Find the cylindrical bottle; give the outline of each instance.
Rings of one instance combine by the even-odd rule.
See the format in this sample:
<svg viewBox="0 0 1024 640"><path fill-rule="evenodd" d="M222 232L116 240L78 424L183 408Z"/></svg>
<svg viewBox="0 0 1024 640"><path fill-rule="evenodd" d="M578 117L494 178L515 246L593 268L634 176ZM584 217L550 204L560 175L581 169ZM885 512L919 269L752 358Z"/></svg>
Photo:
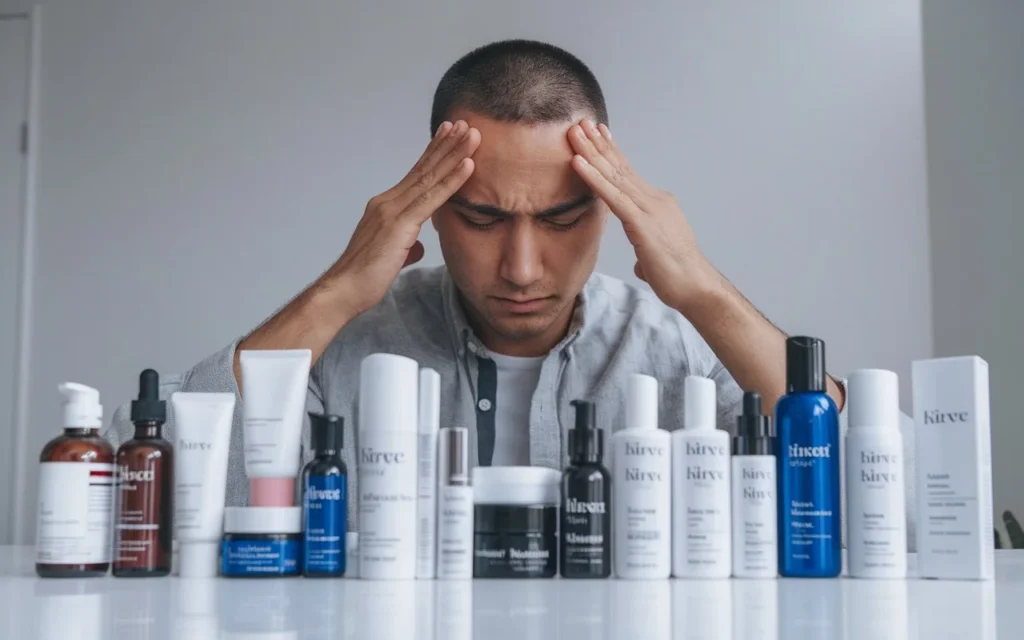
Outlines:
<svg viewBox="0 0 1024 640"><path fill-rule="evenodd" d="M438 480L437 468L440 392L440 376L434 369L425 368L420 370L419 385L418 450L417 542L416 577L420 579L434 579L436 572L436 556L437 502Z"/></svg>
<svg viewBox="0 0 1024 640"><path fill-rule="evenodd" d="M563 578L608 578L612 570L611 550L611 476L603 464L604 432L596 427L595 406L592 402L573 401L576 411L575 428L569 431L568 440L570 464L563 473L560 539L560 572Z"/></svg>
<svg viewBox="0 0 1024 640"><path fill-rule="evenodd" d="M439 433L439 460L440 494L438 502L437 535L437 579L469 579L473 577L474 554L473 544L474 536L474 509L473 490L470 484L469 467L469 434L467 429L459 427L441 429Z"/></svg>
<svg viewBox="0 0 1024 640"><path fill-rule="evenodd" d="M364 579L414 579L416 571L417 466L418 363L410 358L390 354L378 353L365 357L361 364L359 398L359 436L358 477L359 481L360 577Z"/></svg>
<svg viewBox="0 0 1024 640"><path fill-rule="evenodd" d="M837 407L826 391L825 346L820 339L806 337L791 337L786 341L788 393L776 405L779 535L779 572L785 577L837 577L841 571L841 520L839 428Z"/></svg>
<svg viewBox="0 0 1024 640"><path fill-rule="evenodd" d="M778 572L776 463L770 417L761 414L761 396L755 392L746 392L743 398L743 413L738 418L737 433L733 440L732 473L732 542L733 576L743 578L776 578Z"/></svg>
<svg viewBox="0 0 1024 640"><path fill-rule="evenodd" d="M671 435L658 427L658 381L650 376L635 374L630 377L626 401L627 428L613 435L613 468L614 558L616 576L627 579L663 579L670 576L671 566Z"/></svg>
<svg viewBox="0 0 1024 640"><path fill-rule="evenodd" d="M903 447L900 430L898 376L891 371L866 369L852 372L848 380L849 407L846 455L848 552L848 572L852 577L873 578L905 578L907 571L907 540L904 487Z"/></svg>
<svg viewBox="0 0 1024 640"><path fill-rule="evenodd" d="M102 413L98 390L76 383L63 383L58 387L65 400L63 415L64 433L46 444L41 453L36 554L36 571L40 577L81 577L106 575L110 565L112 544L111 532L114 485L114 449L99 435Z"/></svg>
<svg viewBox="0 0 1024 640"><path fill-rule="evenodd" d="M311 446L315 456L303 469L303 490L304 526L302 571L305 576L327 577L344 575L346 571L346 539L348 524L347 468L340 455L343 445L344 420L338 415L309 413Z"/></svg>
<svg viewBox="0 0 1024 640"><path fill-rule="evenodd" d="M728 432L716 429L717 411L716 389L714 380L697 376L687 376L684 381L684 412L683 429L672 433L673 464L672 475L673 520L672 535L673 576L689 578L728 578L732 571L730 487L730 440Z"/></svg>
<svg viewBox="0 0 1024 640"><path fill-rule="evenodd" d="M131 418L135 426L134 438L122 444L115 455L118 473L116 526L112 574L119 577L153 577L169 575L172 565L174 468L172 444L162 437L161 428L166 420L166 402L159 399L159 378L156 370L148 369L140 374L138 399L131 403Z"/></svg>

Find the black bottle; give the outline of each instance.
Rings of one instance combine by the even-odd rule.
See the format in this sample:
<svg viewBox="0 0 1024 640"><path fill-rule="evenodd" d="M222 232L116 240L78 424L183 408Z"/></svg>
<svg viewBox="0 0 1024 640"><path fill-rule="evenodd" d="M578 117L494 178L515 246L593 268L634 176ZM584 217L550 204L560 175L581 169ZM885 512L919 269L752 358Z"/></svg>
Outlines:
<svg viewBox="0 0 1024 640"><path fill-rule="evenodd" d="M572 403L576 411L575 428L569 431L568 440L570 464L563 473L560 545L560 573L563 578L608 578L611 573L611 522L612 514L610 474L601 462L604 442L603 431L595 427L595 404L578 400Z"/></svg>
<svg viewBox="0 0 1024 640"><path fill-rule="evenodd" d="M303 468L304 520L303 549L303 574L307 576L342 576L346 570L347 505L347 468L340 455L343 444L343 420L340 416L309 413L311 446L316 457Z"/></svg>

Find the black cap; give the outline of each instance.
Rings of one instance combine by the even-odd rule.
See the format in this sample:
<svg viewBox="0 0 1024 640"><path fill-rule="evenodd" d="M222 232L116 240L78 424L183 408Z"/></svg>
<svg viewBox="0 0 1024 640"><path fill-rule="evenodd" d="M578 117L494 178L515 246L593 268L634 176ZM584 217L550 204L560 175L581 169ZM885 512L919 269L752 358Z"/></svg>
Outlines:
<svg viewBox="0 0 1024 640"><path fill-rule="evenodd" d="M796 336L786 339L787 392L822 392L826 391L825 372L825 345L823 341L817 338L802 336Z"/></svg>
<svg viewBox="0 0 1024 640"><path fill-rule="evenodd" d="M140 373L138 399L131 402L131 422L155 422L164 423L166 419L166 402L159 399L159 375L154 369L147 369Z"/></svg>
<svg viewBox="0 0 1024 640"><path fill-rule="evenodd" d="M737 418L737 431L733 441L733 455L773 455L773 438L771 417L762 414L761 397L757 392L745 392L743 398L743 413Z"/></svg>
<svg viewBox="0 0 1024 640"><path fill-rule="evenodd" d="M575 409L575 427L569 431L568 438L569 455L571 463L597 463L601 461L604 441L603 430L596 428L596 408L594 403L581 400L576 400L571 403Z"/></svg>
<svg viewBox="0 0 1024 640"><path fill-rule="evenodd" d="M310 420L310 437L312 450L316 453L328 451L340 451L343 446L343 431L344 421L342 417L332 414L322 414L311 412L308 413Z"/></svg>

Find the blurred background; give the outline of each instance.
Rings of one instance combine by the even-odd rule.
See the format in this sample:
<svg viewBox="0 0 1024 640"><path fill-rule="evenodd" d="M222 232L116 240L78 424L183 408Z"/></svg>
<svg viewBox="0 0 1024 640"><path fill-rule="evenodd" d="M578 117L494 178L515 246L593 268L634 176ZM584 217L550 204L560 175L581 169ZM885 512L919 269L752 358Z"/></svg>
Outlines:
<svg viewBox="0 0 1024 640"><path fill-rule="evenodd" d="M140 369L180 372L254 327L326 268L342 251L369 198L400 180L427 143L432 92L447 66L476 46L511 37L541 39L568 49L588 63L603 85L616 138L642 176L678 196L708 257L767 316L789 333L809 333L827 340L829 369L840 376L862 366L889 368L901 374L903 410L909 415L911 359L977 353L990 362L996 511L1024 511L1024 429L1013 401L1024 350L1024 251L1024 22L1024 3L1009 0L870 0L822 3L815 0L626 2L445 0L436 2L241 1L0 0L0 544L34 541L36 461L41 446L61 429L57 383L70 379L99 387L107 416L134 394ZM619 226L609 224L598 269L631 281L634 256ZM427 265L441 263L436 237L428 224L423 231Z"/></svg>

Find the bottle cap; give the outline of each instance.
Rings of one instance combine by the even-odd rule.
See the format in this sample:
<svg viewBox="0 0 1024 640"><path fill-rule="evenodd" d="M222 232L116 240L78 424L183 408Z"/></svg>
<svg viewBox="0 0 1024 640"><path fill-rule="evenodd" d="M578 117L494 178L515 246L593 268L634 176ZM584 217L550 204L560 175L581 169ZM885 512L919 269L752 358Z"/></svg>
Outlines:
<svg viewBox="0 0 1024 640"><path fill-rule="evenodd" d="M690 375L684 379L684 416L683 427L688 430L695 429L707 430L716 428L717 418L716 386L714 381L708 378Z"/></svg>
<svg viewBox="0 0 1024 640"><path fill-rule="evenodd" d="M626 428L654 429L658 427L658 381L650 376L639 374L632 374L629 378L628 382L626 404Z"/></svg>
<svg viewBox="0 0 1024 640"><path fill-rule="evenodd" d="M219 556L219 544L215 542L190 542L181 544L179 556L179 577L184 578L210 578L216 576L218 572Z"/></svg>
<svg viewBox="0 0 1024 640"><path fill-rule="evenodd" d="M302 530L302 508L298 507L226 507L224 517L224 532L232 534L281 535L299 534Z"/></svg>
<svg viewBox="0 0 1024 640"><path fill-rule="evenodd" d="M439 436L439 452L438 469L441 486L466 486L470 484L469 453L469 433L466 428L458 427L441 429Z"/></svg>
<svg viewBox="0 0 1024 640"><path fill-rule="evenodd" d="M342 417L332 414L324 414L309 412L310 424L310 442L312 450L316 453L332 451L340 451L343 447L343 435L344 421Z"/></svg>
<svg viewBox="0 0 1024 640"><path fill-rule="evenodd" d="M58 385L58 390L65 398L63 414L63 427L68 428L81 428L96 429L102 427L102 409L98 390L79 383L67 382Z"/></svg>
<svg viewBox="0 0 1024 640"><path fill-rule="evenodd" d="M474 504L522 505L558 505L560 500L562 475L558 470L542 467L510 466L487 467L477 466L471 470Z"/></svg>
<svg viewBox="0 0 1024 640"><path fill-rule="evenodd" d="M402 356L384 353L374 353L362 360L360 368L359 399L359 430L369 429L376 432L391 431L418 433L418 389L419 367L415 360Z"/></svg>
<svg viewBox="0 0 1024 640"><path fill-rule="evenodd" d="M568 432L568 445L570 461L574 464L587 463L601 463L604 444L604 435L603 430L596 428L596 408L594 403L581 400L576 400L571 403L575 410L575 427Z"/></svg>
<svg viewBox="0 0 1024 640"><path fill-rule="evenodd" d="M795 336L787 339L786 348L787 388L789 393L800 392L822 392L826 391L825 372L825 344L821 339L804 336Z"/></svg>
<svg viewBox="0 0 1024 640"><path fill-rule="evenodd" d="M422 368L419 373L419 413L418 417L419 433L424 434L436 433L439 428L440 396L440 377L437 371L429 368Z"/></svg>
<svg viewBox="0 0 1024 640"><path fill-rule="evenodd" d="M253 507L272 507L285 508L292 507L295 502L295 487L296 481L294 477L257 477L250 478L249 493L249 504Z"/></svg>
<svg viewBox="0 0 1024 640"><path fill-rule="evenodd" d="M166 402L159 399L159 375L154 369L146 369L140 374L138 399L131 402L131 422L153 422L164 423L166 419Z"/></svg>
<svg viewBox="0 0 1024 640"><path fill-rule="evenodd" d="M761 396L756 392L745 392L743 398L743 413L737 418L737 433L733 440L733 455L774 455L774 442L770 417L762 414Z"/></svg>
<svg viewBox="0 0 1024 640"><path fill-rule="evenodd" d="M848 403L848 428L865 427L887 427L898 429L900 421L898 376L895 372L879 369L861 369L853 372L848 376L847 387L849 396Z"/></svg>

